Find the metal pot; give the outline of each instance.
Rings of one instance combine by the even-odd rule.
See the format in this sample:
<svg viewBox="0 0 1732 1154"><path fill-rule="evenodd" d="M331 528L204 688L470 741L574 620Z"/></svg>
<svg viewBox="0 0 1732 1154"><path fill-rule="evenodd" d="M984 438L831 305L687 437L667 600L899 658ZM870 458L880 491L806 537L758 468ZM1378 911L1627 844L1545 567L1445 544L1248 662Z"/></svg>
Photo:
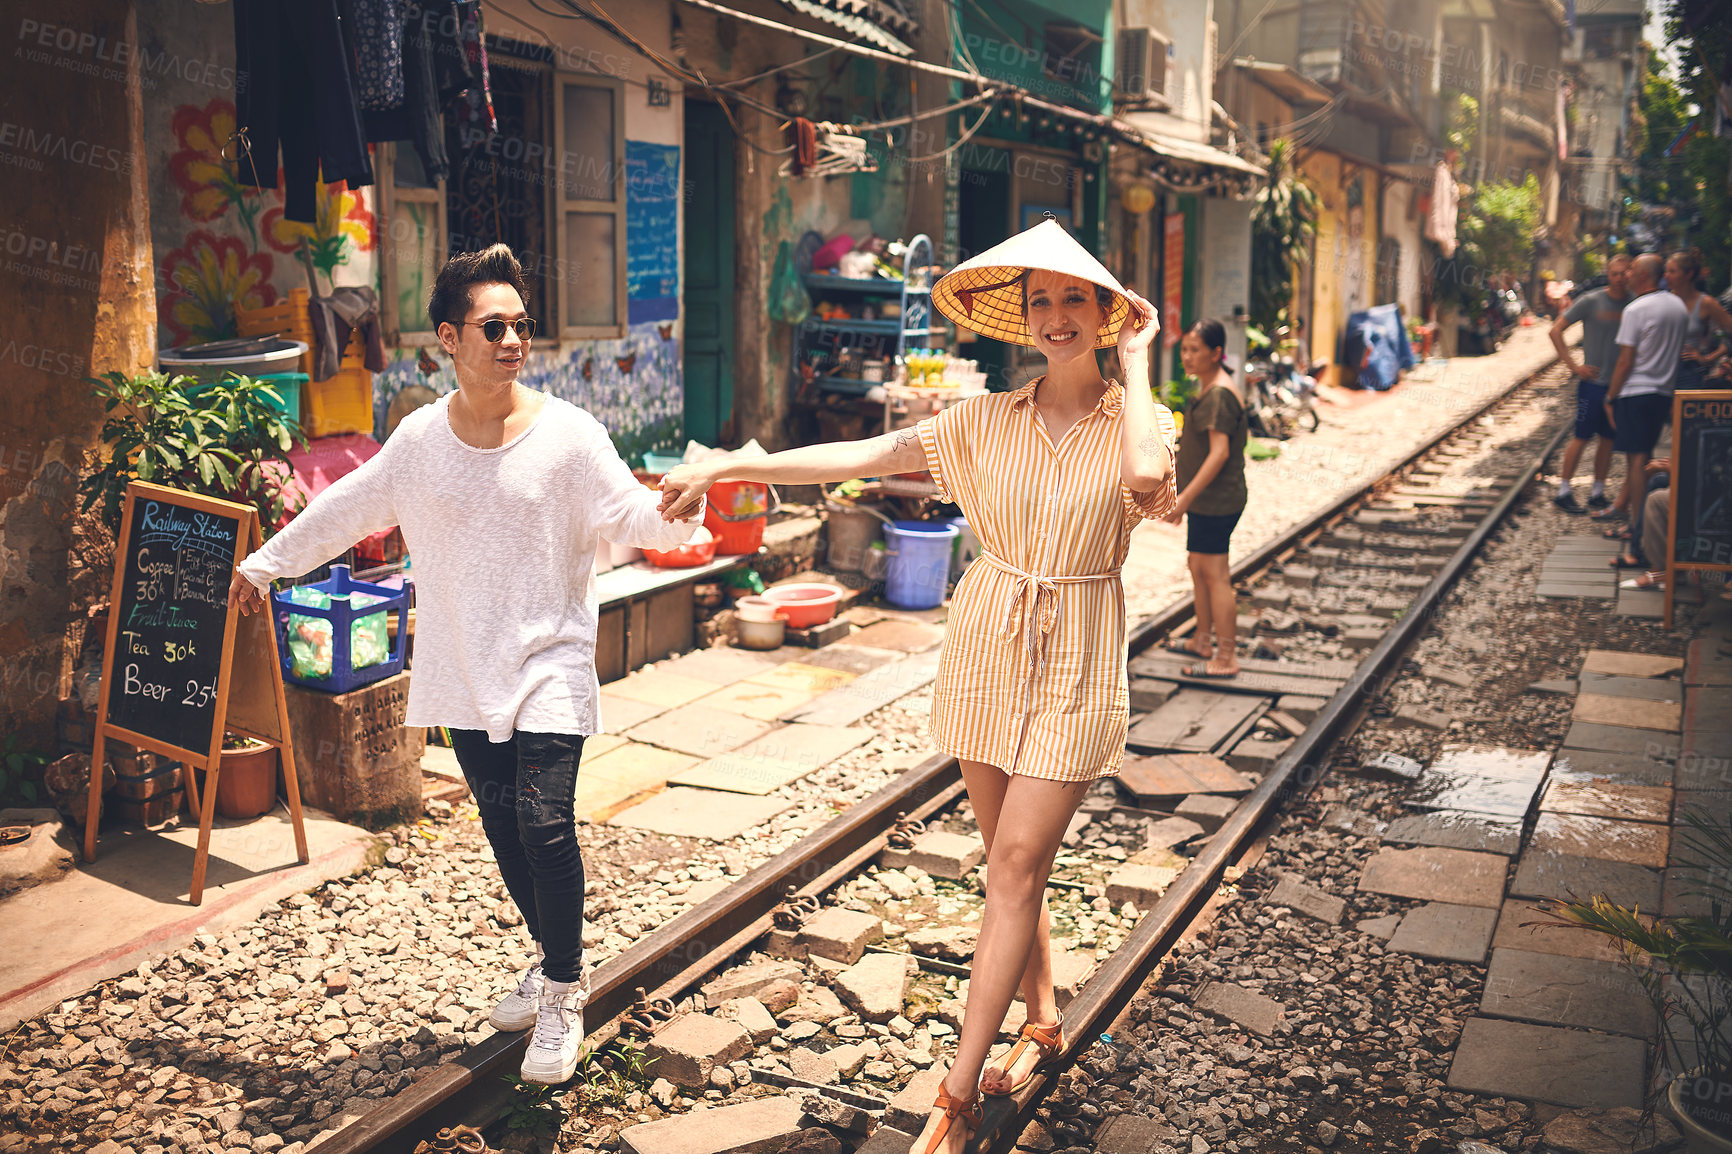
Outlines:
<svg viewBox="0 0 1732 1154"><path fill-rule="evenodd" d="M742 648L758 650L772 650L781 646L784 640L786 624L785 619L777 618L767 621L755 621L740 617L735 620L738 642Z"/></svg>

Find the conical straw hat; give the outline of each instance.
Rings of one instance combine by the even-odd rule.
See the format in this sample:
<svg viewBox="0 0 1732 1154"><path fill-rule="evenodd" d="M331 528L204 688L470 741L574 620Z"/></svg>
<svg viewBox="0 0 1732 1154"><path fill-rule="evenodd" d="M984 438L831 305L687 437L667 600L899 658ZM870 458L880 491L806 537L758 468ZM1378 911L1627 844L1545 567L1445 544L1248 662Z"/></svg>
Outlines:
<svg viewBox="0 0 1732 1154"><path fill-rule="evenodd" d="M1023 277L1031 269L1059 272L1103 286L1114 292L1113 306L1097 336L1095 348L1112 347L1130 311L1123 287L1105 267L1065 230L1057 219L1051 217L960 264L933 285L933 304L949 319L980 334L1010 343L1031 346L1036 344L1025 323Z"/></svg>

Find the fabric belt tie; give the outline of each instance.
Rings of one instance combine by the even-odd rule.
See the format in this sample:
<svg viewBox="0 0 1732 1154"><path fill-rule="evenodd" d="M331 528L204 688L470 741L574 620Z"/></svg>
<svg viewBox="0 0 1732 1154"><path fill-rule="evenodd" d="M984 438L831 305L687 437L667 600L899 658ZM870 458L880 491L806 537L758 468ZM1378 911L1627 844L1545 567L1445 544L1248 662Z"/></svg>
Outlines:
<svg viewBox="0 0 1732 1154"><path fill-rule="evenodd" d="M1121 575L1118 569L1096 574L1061 576L1041 576L1024 571L990 552L981 551L979 560L1017 579L1016 591L1011 600L1002 629L1002 636L1008 641L1023 633L1027 641L1028 664L1024 676L1025 682L1032 681L1044 663L1046 643L1056 626L1058 617L1060 586L1116 579Z"/></svg>

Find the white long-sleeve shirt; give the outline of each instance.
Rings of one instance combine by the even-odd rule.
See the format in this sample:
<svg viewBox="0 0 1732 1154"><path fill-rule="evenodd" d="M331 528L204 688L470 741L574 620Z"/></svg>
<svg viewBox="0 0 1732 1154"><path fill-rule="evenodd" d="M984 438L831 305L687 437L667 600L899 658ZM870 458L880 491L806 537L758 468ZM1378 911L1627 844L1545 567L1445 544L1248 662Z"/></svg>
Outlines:
<svg viewBox="0 0 1732 1154"><path fill-rule="evenodd" d="M633 476L598 420L566 401L550 397L529 428L498 449L479 449L460 441L448 422L449 395L407 416L377 455L315 498L289 525L238 567L263 592L272 579L305 574L373 532L398 525L414 562L417 627L406 724L485 730L494 742L507 741L514 730L588 735L600 732L599 688L594 661L598 610L591 579L597 536L622 545L670 548L689 540L701 519L669 524L660 517L658 495Z"/></svg>

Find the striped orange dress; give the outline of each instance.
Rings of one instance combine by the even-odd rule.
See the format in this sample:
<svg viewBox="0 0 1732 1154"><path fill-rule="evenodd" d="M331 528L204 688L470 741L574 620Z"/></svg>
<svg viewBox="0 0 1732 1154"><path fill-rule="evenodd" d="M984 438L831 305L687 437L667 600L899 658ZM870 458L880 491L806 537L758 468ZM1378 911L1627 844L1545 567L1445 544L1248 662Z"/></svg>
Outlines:
<svg viewBox="0 0 1732 1154"><path fill-rule="evenodd" d="M1133 493L1121 480L1122 385L1113 382L1095 409L1054 445L1034 403L1039 379L1013 392L984 396L943 411L917 425L931 474L946 497L959 505L983 548L958 585L952 600L934 693L930 733L943 752L1030 777L1072 782L1116 775L1122 759L1128 716L1125 603L1119 574L1137 521L1170 513L1177 499L1174 477L1153 493ZM1175 429L1170 411L1157 404L1159 428L1171 451Z"/></svg>

